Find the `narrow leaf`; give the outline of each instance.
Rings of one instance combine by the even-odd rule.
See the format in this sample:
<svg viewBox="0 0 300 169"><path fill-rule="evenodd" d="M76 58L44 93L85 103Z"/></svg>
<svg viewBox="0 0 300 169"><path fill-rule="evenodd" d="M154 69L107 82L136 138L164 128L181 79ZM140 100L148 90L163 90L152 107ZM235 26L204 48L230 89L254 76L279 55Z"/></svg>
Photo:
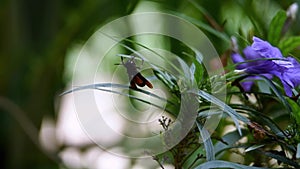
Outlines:
<svg viewBox="0 0 300 169"><path fill-rule="evenodd" d="M295 167L296 168L300 168L300 165L299 165L294 161L282 155L272 152L269 152L259 151L269 157L273 158L279 161L284 163Z"/></svg>
<svg viewBox="0 0 300 169"><path fill-rule="evenodd" d="M169 90L173 93L178 93L179 91L179 86L178 86L176 77L174 76L170 73L166 71L162 71L159 69L154 69L153 71L155 76L162 82L163 82L163 85L164 83Z"/></svg>
<svg viewBox="0 0 300 169"><path fill-rule="evenodd" d="M130 89L129 86L120 84L110 83L97 83L99 84L94 84L82 86L72 89L69 90L62 93L61 96L74 92L84 90L91 89L103 91L121 95L126 96L128 97L153 106L165 111L175 116L174 113L173 113L164 107L159 106L143 99L142 99L130 94L112 90L112 88ZM175 106L177 105L173 103L166 99L147 91L140 89L133 90L153 97L169 103L170 104Z"/></svg>
<svg viewBox="0 0 300 169"><path fill-rule="evenodd" d="M209 161L200 165L195 168L196 169L202 169L219 168L224 168L241 169L267 169L265 168L257 167L247 166L231 162L219 160L214 160L216 161Z"/></svg>
<svg viewBox="0 0 300 169"><path fill-rule="evenodd" d="M268 34L268 41L273 45L277 45L279 41L281 36L281 32L287 17L286 14L286 12L282 10L281 10L277 12L277 13L273 18L270 24Z"/></svg>
<svg viewBox="0 0 300 169"><path fill-rule="evenodd" d="M201 53L202 52L200 52L196 49L192 48L193 52L194 50L195 56L187 53L183 52L184 55L189 57L189 58L192 62L191 69L195 69L191 71L191 75L195 77L191 77L198 83L196 84L200 84L200 83L204 78L204 73L205 71L202 64L203 57ZM193 68L194 67L196 68Z"/></svg>
<svg viewBox="0 0 300 169"><path fill-rule="evenodd" d="M218 31L214 29L210 26L203 22L198 19L193 18L183 14L184 13L173 12L175 11L169 11L170 13L175 15L188 21L192 23L202 29L205 30L213 35L214 35L222 40L227 43L230 43L230 39L225 33L221 32Z"/></svg>
<svg viewBox="0 0 300 169"><path fill-rule="evenodd" d="M289 104L290 105L292 110L292 114L295 119L298 125L299 124L300 126L300 107L296 102L291 99L288 98L287 100Z"/></svg>
<svg viewBox="0 0 300 169"><path fill-rule="evenodd" d="M255 150L264 146L266 146L264 144L261 144L257 145L253 145L249 147L246 149L245 148L245 153Z"/></svg>
<svg viewBox="0 0 300 169"><path fill-rule="evenodd" d="M300 36L293 36L295 37L290 37L284 40L280 41L280 44L279 42L278 46L282 52L283 55L286 56L292 51L296 48L300 46Z"/></svg>
<svg viewBox="0 0 300 169"><path fill-rule="evenodd" d="M300 159L300 143L298 143L297 148L296 158L299 159Z"/></svg>
<svg viewBox="0 0 300 169"><path fill-rule="evenodd" d="M192 90L191 92L198 95L211 103L216 105L222 110L230 116L235 124L240 135L242 135L241 131L241 127L240 127L238 119L239 120L240 120L247 124L251 121L250 120L243 116L239 114L233 109L222 101L217 98L214 96L210 94L200 90L199 89L198 93L194 93Z"/></svg>
<svg viewBox="0 0 300 169"><path fill-rule="evenodd" d="M215 160L215 156L214 147L211 139L210 136L209 132L198 122L196 122L198 128L200 132L200 134L202 138L201 141L202 139L206 152L206 157L207 161L210 161Z"/></svg>
<svg viewBox="0 0 300 169"><path fill-rule="evenodd" d="M61 94L61 96L74 92L82 90L90 89L94 89L98 90L102 88L116 88L125 89L129 89L129 86L120 84L112 83L96 83L98 84L94 84L82 86L71 89L66 91ZM164 98L161 97L148 91L140 89L133 89L138 92L143 93L145 94L169 103L173 105L175 105L175 103L173 103Z"/></svg>
<svg viewBox="0 0 300 169"><path fill-rule="evenodd" d="M264 76L260 75L255 75L261 77L269 86L273 91L277 97L285 107L288 111L289 112L291 112L292 111L290 106L285 98L281 92L279 92L279 91L276 87L271 80Z"/></svg>
<svg viewBox="0 0 300 169"><path fill-rule="evenodd" d="M236 144L241 138L238 132L236 130L231 132L230 132L224 135L221 139L221 140L216 143L215 144L214 148L216 156L217 155L221 153L224 151L234 148L237 148L237 145Z"/></svg>
<svg viewBox="0 0 300 169"><path fill-rule="evenodd" d="M238 111L241 111L245 113L249 116L249 118L255 119L256 123L257 121L258 123L269 127L272 132L276 134L276 136L281 137L287 137L285 133L280 128L272 119L265 115L260 112L259 112L254 109L244 105L234 104L230 104L231 107Z"/></svg>

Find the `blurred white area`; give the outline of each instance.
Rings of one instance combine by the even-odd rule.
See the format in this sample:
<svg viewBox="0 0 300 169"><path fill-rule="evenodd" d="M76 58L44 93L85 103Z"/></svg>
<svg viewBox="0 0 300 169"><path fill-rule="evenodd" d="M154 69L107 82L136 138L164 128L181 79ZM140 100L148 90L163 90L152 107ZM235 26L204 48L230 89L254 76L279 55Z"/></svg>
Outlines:
<svg viewBox="0 0 300 169"><path fill-rule="evenodd" d="M117 156L108 152L103 152L98 158L96 162L97 166L97 168L106 169L104 168L110 169L108 168L122 169L126 169L130 167L130 161L126 158L122 158L124 157Z"/></svg>
<svg viewBox="0 0 300 169"><path fill-rule="evenodd" d="M78 169L83 167L82 162L83 164L82 160L82 156L81 153L78 149L74 148L67 148L63 150L60 154L60 156L65 165L70 168L74 169Z"/></svg>
<svg viewBox="0 0 300 169"><path fill-rule="evenodd" d="M56 133L57 135L56 130L57 130L55 124L54 120L50 119L51 118L44 117L41 128L39 136L39 140L41 144L44 148L44 149L50 152L54 152L58 150L59 145L59 141L57 140Z"/></svg>
<svg viewBox="0 0 300 169"><path fill-rule="evenodd" d="M74 102L72 94L68 95L64 95L62 100L61 105L60 113L58 117L57 126L57 140L62 144L78 146L86 144L91 144L92 142L85 133L80 125L80 124L77 118L76 110L74 106Z"/></svg>

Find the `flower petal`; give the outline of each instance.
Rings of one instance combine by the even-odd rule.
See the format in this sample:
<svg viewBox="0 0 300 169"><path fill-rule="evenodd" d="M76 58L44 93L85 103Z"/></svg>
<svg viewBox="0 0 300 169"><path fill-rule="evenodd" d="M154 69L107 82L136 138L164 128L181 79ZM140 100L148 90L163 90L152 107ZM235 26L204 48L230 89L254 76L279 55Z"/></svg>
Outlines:
<svg viewBox="0 0 300 169"><path fill-rule="evenodd" d="M284 81L282 81L282 82L286 95L290 97L292 96L292 87Z"/></svg>
<svg viewBox="0 0 300 169"><path fill-rule="evenodd" d="M233 53L231 57L234 63L247 62L241 64L237 66L237 69L244 69L246 73L253 74L259 74L264 76L270 79L274 76L277 76L281 81L283 85L285 92L287 96L292 96L292 89L300 85L300 64L295 58L289 57L286 58L282 56L282 54L278 48L272 46L271 44L256 37L253 37L253 45L246 47L243 51L245 58L243 58L239 53ZM245 91L250 91L250 90L254 83L253 80L259 79L259 76L252 76L245 79L241 84ZM269 58L273 60L265 60Z"/></svg>
<svg viewBox="0 0 300 169"><path fill-rule="evenodd" d="M247 68L246 71L247 73L254 74L273 74L271 73L277 70L279 70L278 65L277 65L273 62L268 60L266 61L258 61L252 62L252 65Z"/></svg>
<svg viewBox="0 0 300 169"><path fill-rule="evenodd" d="M252 90L251 89L254 83L254 80L258 80L263 79L259 76L250 76L246 78L245 77L244 81L240 83L244 90L244 91L248 92ZM273 75L269 74L261 74L264 76L269 79L272 79L273 77Z"/></svg>
<svg viewBox="0 0 300 169"><path fill-rule="evenodd" d="M247 60L251 61L251 62L248 63L248 67L246 71L249 73L261 74L268 73L272 72L274 70L278 70L278 66L275 64L277 63L272 61L274 60L260 60L258 59L263 59L267 57L261 55L260 53L255 50L250 46L247 46L243 51L244 54ZM255 61L252 60L257 60Z"/></svg>
<svg viewBox="0 0 300 169"><path fill-rule="evenodd" d="M240 54L236 53L232 53L231 56L231 60L232 58L233 63L240 63L245 61L245 60ZM247 67L247 63L242 63L244 64L240 64L235 67L238 69L243 69Z"/></svg>
<svg viewBox="0 0 300 169"><path fill-rule="evenodd" d="M263 58L260 54L255 51L252 47L249 46L247 47L243 50L243 52L247 60L253 60Z"/></svg>
<svg viewBox="0 0 300 169"><path fill-rule="evenodd" d="M247 92L251 91L251 89L254 83L253 81L244 81L240 83L243 88L245 92Z"/></svg>
<svg viewBox="0 0 300 169"><path fill-rule="evenodd" d="M300 66L299 62L295 59L291 57L286 58L289 60L292 65L293 66L288 68L290 69L287 69L287 70L283 72L284 78L284 79L289 85L293 87L293 88L298 86L299 84L300 86Z"/></svg>
<svg viewBox="0 0 300 169"><path fill-rule="evenodd" d="M263 57L266 58L283 58L283 57L279 49L275 47L274 47L266 41L264 41L256 37L253 37L253 43L251 47L258 53Z"/></svg>

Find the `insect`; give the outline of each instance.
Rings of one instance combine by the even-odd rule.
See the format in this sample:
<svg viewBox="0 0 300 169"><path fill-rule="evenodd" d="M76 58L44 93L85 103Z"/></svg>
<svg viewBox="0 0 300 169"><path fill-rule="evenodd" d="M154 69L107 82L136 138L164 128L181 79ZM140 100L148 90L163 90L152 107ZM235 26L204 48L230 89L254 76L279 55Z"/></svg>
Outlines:
<svg viewBox="0 0 300 169"><path fill-rule="evenodd" d="M115 64L118 65L125 65L123 66L127 69L127 73L130 81L130 87L133 89L137 89L137 85L141 87L144 87L146 84L149 88L153 88L153 85L144 77L141 74L137 69L137 67L134 61L133 62L134 57L133 57L129 60L126 62L125 63L123 57L121 57L121 64Z"/></svg>

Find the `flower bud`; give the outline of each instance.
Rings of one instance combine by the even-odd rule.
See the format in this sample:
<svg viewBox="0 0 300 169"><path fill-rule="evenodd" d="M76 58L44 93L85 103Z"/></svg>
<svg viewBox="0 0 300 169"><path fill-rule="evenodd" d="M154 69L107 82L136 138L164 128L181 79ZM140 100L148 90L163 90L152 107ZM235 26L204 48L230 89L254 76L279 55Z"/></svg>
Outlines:
<svg viewBox="0 0 300 169"><path fill-rule="evenodd" d="M238 53L238 46L236 37L232 36L231 38L232 50L237 53Z"/></svg>
<svg viewBox="0 0 300 169"><path fill-rule="evenodd" d="M293 4L288 7L290 8L288 8L286 13L287 15L287 17L292 18L290 19L295 20L298 10L298 4L297 3L293 3Z"/></svg>

